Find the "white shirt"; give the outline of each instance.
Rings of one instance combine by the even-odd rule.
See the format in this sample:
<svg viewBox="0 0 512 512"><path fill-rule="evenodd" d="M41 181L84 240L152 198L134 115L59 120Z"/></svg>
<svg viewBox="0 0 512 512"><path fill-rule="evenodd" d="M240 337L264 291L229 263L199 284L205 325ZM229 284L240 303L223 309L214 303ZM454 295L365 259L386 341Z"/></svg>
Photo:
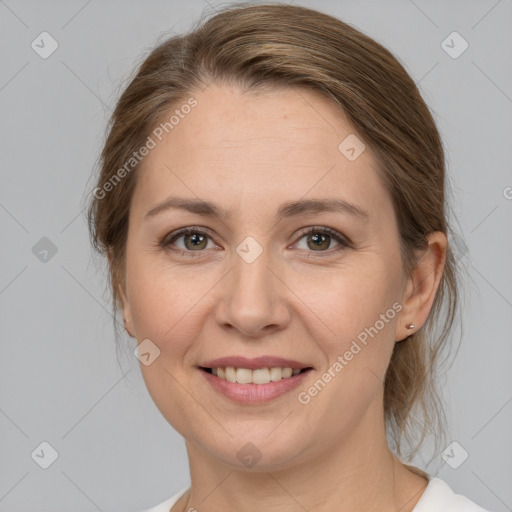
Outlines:
<svg viewBox="0 0 512 512"><path fill-rule="evenodd" d="M413 512L490 512L481 507L463 495L455 493L443 479L427 475L429 482L425 490L413 510ZM142 511L145 512L169 512L171 508L186 491L190 488L186 487L168 499L152 508Z"/></svg>

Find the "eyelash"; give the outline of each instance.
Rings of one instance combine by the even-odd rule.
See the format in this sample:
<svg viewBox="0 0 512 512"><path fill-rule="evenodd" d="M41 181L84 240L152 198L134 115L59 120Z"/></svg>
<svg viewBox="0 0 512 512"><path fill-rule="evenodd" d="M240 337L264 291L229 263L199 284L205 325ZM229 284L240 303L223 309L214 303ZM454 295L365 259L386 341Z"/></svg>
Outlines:
<svg viewBox="0 0 512 512"><path fill-rule="evenodd" d="M334 249L317 252L331 254L336 253L353 246L352 242L347 238L342 235L335 230L327 227L317 227L313 226L300 233L298 240L310 234L323 234L328 235L339 243L339 246ZM188 228L184 228L173 233L167 235L159 242L159 246L165 249L178 239L185 235L193 234L206 235L211 239L212 238L207 229L194 226ZM171 250L187 257L201 257L205 251L203 250L194 251L179 249L171 249ZM308 251L312 253L317 251ZM319 257L315 255L314 257Z"/></svg>

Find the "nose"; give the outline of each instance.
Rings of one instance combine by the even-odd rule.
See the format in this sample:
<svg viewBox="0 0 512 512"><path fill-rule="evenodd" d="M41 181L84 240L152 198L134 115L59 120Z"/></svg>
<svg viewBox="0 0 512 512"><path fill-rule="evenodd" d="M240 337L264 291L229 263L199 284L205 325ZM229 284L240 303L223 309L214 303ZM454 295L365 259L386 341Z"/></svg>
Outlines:
<svg viewBox="0 0 512 512"><path fill-rule="evenodd" d="M224 283L218 304L216 308L216 319L219 325L225 329L237 330L243 337L254 338L259 338L285 328L291 321L291 309L287 297L291 293L283 281L278 275L278 269L272 263L272 258L268 251L264 250L254 261L249 262L236 253L232 269L223 281Z"/></svg>

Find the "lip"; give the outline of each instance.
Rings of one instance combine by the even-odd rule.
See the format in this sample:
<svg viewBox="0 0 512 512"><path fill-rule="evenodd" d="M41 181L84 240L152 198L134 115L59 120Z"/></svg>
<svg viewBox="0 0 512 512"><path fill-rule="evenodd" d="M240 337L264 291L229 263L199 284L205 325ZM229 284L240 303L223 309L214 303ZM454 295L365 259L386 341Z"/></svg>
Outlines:
<svg viewBox="0 0 512 512"><path fill-rule="evenodd" d="M215 391L233 401L249 405L263 404L271 401L289 392L299 386L312 370L312 369L281 380L264 384L242 384L229 382L201 369L200 373L212 387ZM224 361L219 359L211 362L216 364L220 361ZM281 359L280 361L286 361Z"/></svg>
<svg viewBox="0 0 512 512"><path fill-rule="evenodd" d="M270 367L280 367L282 368L289 367L293 369L301 369L312 368L312 366L298 361L267 355L254 358L248 358L241 356L232 356L220 358L203 363L201 366L208 368L228 367L254 369Z"/></svg>

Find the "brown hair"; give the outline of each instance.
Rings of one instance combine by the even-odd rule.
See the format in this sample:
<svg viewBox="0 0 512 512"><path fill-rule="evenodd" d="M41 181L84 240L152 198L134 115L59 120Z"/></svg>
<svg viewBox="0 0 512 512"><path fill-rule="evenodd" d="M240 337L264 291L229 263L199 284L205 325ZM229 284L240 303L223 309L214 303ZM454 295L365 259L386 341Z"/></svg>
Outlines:
<svg viewBox="0 0 512 512"><path fill-rule="evenodd" d="M101 156L100 172L89 207L88 218L92 244L97 251L108 255L110 288L112 293L114 321L119 301L118 285L124 282L124 262L130 202L137 179L137 164L113 186L107 186L117 172L146 141L149 134L178 105L194 92L213 82L235 84L247 90L281 87L297 87L319 92L339 105L379 165L380 176L392 198L399 228L404 275L408 276L416 264L415 251L426 247L426 234L435 231L448 232L445 192L445 162L442 142L433 118L411 77L391 53L375 41L349 25L333 17L308 8L281 4L251 5L235 4L202 22L187 34L169 38L152 50L120 97L107 128L108 134ZM386 375L384 387L384 405L386 425L396 452L402 457L401 437L411 446L419 434L419 441L407 457L410 461L428 433L440 442L444 435L445 415L436 384L443 351L453 326L458 304L458 280L453 249L449 243L442 279L426 324L400 343L396 343Z"/></svg>

